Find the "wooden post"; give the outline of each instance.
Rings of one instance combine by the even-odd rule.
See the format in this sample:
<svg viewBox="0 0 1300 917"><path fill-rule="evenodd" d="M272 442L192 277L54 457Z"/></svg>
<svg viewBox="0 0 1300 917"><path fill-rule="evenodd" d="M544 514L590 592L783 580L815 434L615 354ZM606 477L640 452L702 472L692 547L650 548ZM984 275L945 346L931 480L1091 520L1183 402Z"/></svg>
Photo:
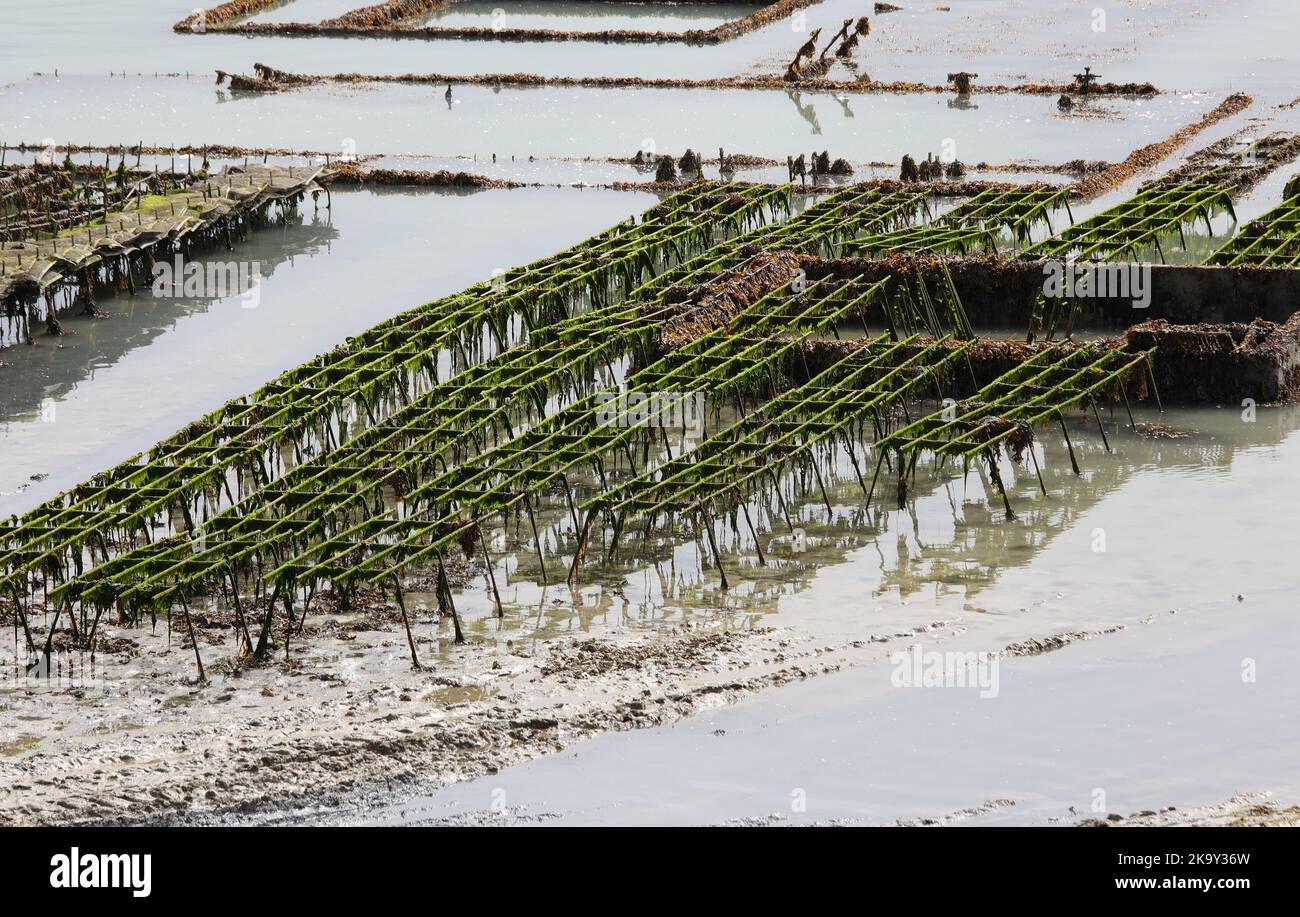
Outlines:
<svg viewBox="0 0 1300 917"><path fill-rule="evenodd" d="M538 532L530 499L526 493L524 496L524 504L531 527L543 585L549 585L549 581L546 573L542 546Z"/></svg>
<svg viewBox="0 0 1300 917"><path fill-rule="evenodd" d="M449 583L446 575L443 555L440 548L437 553L438 560L437 579L435 588L441 612L450 611L452 617L456 644L466 643L460 619L455 607Z"/></svg>
<svg viewBox="0 0 1300 917"><path fill-rule="evenodd" d="M182 592L181 598L187 629L193 646L196 662L199 683L206 683L206 678L204 668L202 662L196 635L193 626L188 603L187 596Z"/></svg>
<svg viewBox="0 0 1300 917"><path fill-rule="evenodd" d="M760 566L766 566L766 562L758 534L755 529L749 514L746 503L742 502L740 506L750 532L754 540Z"/></svg>
<svg viewBox="0 0 1300 917"><path fill-rule="evenodd" d="M423 667L419 662L412 634L398 574L394 572L392 576L395 593L406 635L414 669L419 670Z"/></svg>
<svg viewBox="0 0 1300 917"><path fill-rule="evenodd" d="M1009 499L997 465L996 450L990 450L987 454L991 477L996 488L1001 495L1004 503L1006 518L1009 520L1015 518L1014 513L1009 502Z"/></svg>
<svg viewBox="0 0 1300 917"><path fill-rule="evenodd" d="M713 520L702 506L699 511L703 519L706 534L714 559L716 568L720 576L722 589L729 589L729 584L717 545L713 528Z"/></svg>
<svg viewBox="0 0 1300 917"><path fill-rule="evenodd" d="M1095 400L1089 396L1089 401L1096 420L1097 420L1103 443L1108 453L1112 451L1109 445L1108 439L1105 432L1103 423L1097 408Z"/></svg>
<svg viewBox="0 0 1300 917"><path fill-rule="evenodd" d="M592 507L588 512L579 533L574 555L568 576L568 582L571 587L576 583L578 571L587 549L591 525L597 511L597 507Z"/></svg>
<svg viewBox="0 0 1300 917"><path fill-rule="evenodd" d="M480 544L487 576L493 595L497 618L503 617L503 608L494 574L493 563L488 551L484 534L477 520L475 520L475 528Z"/></svg>
<svg viewBox="0 0 1300 917"><path fill-rule="evenodd" d="M1057 414L1066 443L1070 458L1073 471L1077 476L1081 473L1072 445L1068 432L1064 417L1058 408Z"/></svg>

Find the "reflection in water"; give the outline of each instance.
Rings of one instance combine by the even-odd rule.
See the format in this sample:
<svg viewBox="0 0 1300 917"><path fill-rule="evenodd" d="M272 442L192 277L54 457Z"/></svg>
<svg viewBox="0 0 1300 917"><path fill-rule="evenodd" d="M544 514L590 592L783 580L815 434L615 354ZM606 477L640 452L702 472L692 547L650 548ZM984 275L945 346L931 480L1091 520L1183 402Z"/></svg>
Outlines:
<svg viewBox="0 0 1300 917"><path fill-rule="evenodd" d="M1037 453L1048 495L1043 498L1033 468L1000 463L1017 518L1008 521L984 467L936 469L928 460L920 464L905 507L898 510L895 484L885 481L868 508L845 453L825 457L820 467L834 513L828 514L814 475L791 472L782 481L782 494L797 532L792 538L774 494L759 495L748 504L763 547L764 566L742 520L736 528L720 523L718 543L733 588L720 590L712 556L701 536L690 531L643 530L644 520L629 520L614 563L601 564L608 543L595 537L576 592L563 583L573 544L573 526L562 496L548 500L538 518L550 587L542 587L535 550L526 534L498 528L492 537L507 556L498 559L497 575L507 607L505 621L495 620L486 596L467 591L469 627L482 638L539 639L604 627L666 629L689 624L746 628L782 618L783 603L809 592L800 607L851 628L878 603L930 605L950 603L953 612L976 612L1025 606L1029 596L1059 588L1057 563L1043 559L1064 536L1095 552L1097 532L1085 518L1118 519L1104 528L1139 578L1145 571L1123 536L1153 522L1131 498L1110 499L1121 491L1168 485L1188 494L1180 513L1216 505L1215 529L1203 537L1231 545L1256 528L1252 499L1224 509L1206 489L1207 479L1233 489L1249 487L1249 474L1233 467L1240 456L1286 449L1300 425L1300 407L1261 412L1256 422L1244 423L1237 411L1198 409L1166 413L1138 412L1139 433L1114 417L1105 424L1114 453L1107 453L1095 426L1078 417L1070 432L1083 474L1073 474L1063 439L1055 428L1041 430ZM1190 560L1160 565L1161 577L1181 588L1206 588L1197 578L1212 575ZM1262 591L1276 585L1256 576L1251 586ZM989 604L976 599L1002 583ZM1252 496L1267 504L1273 496L1263 491ZM1124 592L1118 575L1111 591Z"/></svg>
<svg viewBox="0 0 1300 917"><path fill-rule="evenodd" d="M1100 126L1092 120L1043 117L1053 100L1031 95L1006 94L981 96L979 116L948 108L945 101L931 94L866 94L853 99L854 118L843 117L844 103L831 92L802 92L791 88L737 91L660 88L456 85L454 111L430 103L445 88L419 84L327 85L286 93L238 93L231 104L216 104L211 80L142 77L114 83L97 79L37 77L0 92L0 123L28 124L34 137L66 138L86 144L134 143L142 133L150 144L227 144L319 150L338 150L344 138L356 139L359 154L421 152L429 155L530 156L628 156L642 138L653 137L659 150L723 149L782 159L792 149L803 149L810 134L837 156L854 161L897 161L908 150L931 149L944 137L960 137L963 161L1004 162L1023 157L1028 149L1041 162L1063 162L1078 158L1117 161L1153 136L1164 136L1200 116L1202 98L1168 94L1145 100L1116 99L1119 117ZM168 117L141 129L130 127L139 111L168 111Z"/></svg>
<svg viewBox="0 0 1300 917"><path fill-rule="evenodd" d="M491 275L496 268L530 261L603 230L657 202L657 196L633 192L556 189L491 189L468 194L440 189L338 188L333 191L333 228L318 221L254 231L246 242L211 259L265 261L257 309L245 309L238 296L210 302L155 300L146 294L102 296L98 306L111 317L96 321L70 319L67 338L38 338L38 347L0 350L0 379L0 393L8 399L0 419L0 516L23 512L171 435L194 419L400 311L462 289Z"/></svg>
<svg viewBox="0 0 1300 917"><path fill-rule="evenodd" d="M742 627L782 620L788 614L835 621L843 629L863 626L883 603L914 604L907 614L939 618L933 610L1000 612L1056 585L1062 576L1049 559L1060 543L1092 529L1085 519L1103 510L1120 520L1104 527L1114 541L1144 525L1142 504L1111 496L1171 479L1185 497L1169 518L1211 506L1215 528L1205 536L1231 543L1257 524L1254 503L1275 501L1275 493L1253 489L1235 467L1243 453L1281 452L1300 424L1300 408L1259 411L1255 423L1244 423L1237 411L1198 410L1165 414L1161 436L1131 434L1111 419L1107 430L1117 454L1106 454L1095 427L1077 424L1071 434L1085 474L1074 476L1057 431L1044 430L1037 454L1049 495L1041 497L1034 473L1002 465L1017 518L1006 521L978 464L968 475L922 463L903 510L887 477L868 508L844 451L825 456L819 466L828 491L825 498L809 469L786 474L780 494L762 494L749 505L762 540L764 564L743 525L724 526L718 541L734 588L723 592L700 534L632 520L614 562L601 567L609 533L599 532L576 592L564 585L575 528L563 493L545 495L538 518L549 587L544 587L529 533L513 525L488 531L507 616L497 620L484 585L468 588L456 600L470 630L482 639L532 639L602 627L667 628L689 623ZM337 195L336 203L385 201L375 212L349 211L348 228L367 214L393 232L411 230L411 241L428 261L448 243L428 236L428 194L436 194L445 231L466 237L471 210L455 211L467 199L431 191L418 195L386 189ZM127 320L114 357L73 352L55 386L72 388L100 364L151 340L168 318L206 310L205 302L171 301L132 338L136 322ZM269 267L333 242L334 229L314 222L257 235ZM556 196L548 192L484 192L473 204L495 201L550 210ZM639 209L640 200L583 194L592 206ZM1200 571L1184 562L1161 570L1173 582L1195 582ZM5 417L39 401L35 388L5 407ZM293 299L305 300L314 319L322 309L305 287ZM1238 489L1230 500L1206 489L1226 481ZM412 249L389 253L395 266L410 266ZM590 497L597 484L576 481L580 502ZM793 539L783 520L787 510L801 535ZM402 226L401 216L410 202L414 226ZM500 232L500 222L484 214L485 229ZM364 288L342 290L355 306ZM114 320L87 326L111 330ZM189 380L163 371L157 378Z"/></svg>
<svg viewBox="0 0 1300 917"><path fill-rule="evenodd" d="M800 116L810 126L812 135L822 135L822 130L815 107L809 103L804 103L801 93L796 90L786 90L787 97L791 100Z"/></svg>
<svg viewBox="0 0 1300 917"><path fill-rule="evenodd" d="M207 312L209 306L225 297L191 297L154 294L144 286L136 296L118 295L101 298L100 307L106 316L96 318L70 314L62 319L68 335L62 338L37 337L37 346L15 346L2 351L4 385L0 389L0 421L10 421L38 412L46 402L60 400L77 385L99 370L117 364L128 352L146 346L173 327L177 319ZM257 232L251 240L237 243L228 251L211 251L185 259L188 264L204 265L211 261L256 262L261 280L269 279L282 264L292 266L295 255L311 256L326 250L339 234L329 222L328 210L306 219L296 215L286 223Z"/></svg>

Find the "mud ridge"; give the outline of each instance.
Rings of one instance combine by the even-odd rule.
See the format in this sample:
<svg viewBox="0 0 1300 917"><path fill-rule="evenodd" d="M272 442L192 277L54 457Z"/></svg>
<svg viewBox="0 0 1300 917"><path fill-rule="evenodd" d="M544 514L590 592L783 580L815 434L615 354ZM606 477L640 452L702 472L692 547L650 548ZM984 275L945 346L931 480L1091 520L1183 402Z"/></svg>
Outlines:
<svg viewBox="0 0 1300 917"><path fill-rule="evenodd" d="M1271 801L1269 793L1242 793L1222 802L1181 810L1171 805L1158 810L1144 810L1133 813L1126 817L1113 812L1104 818L1085 818L1077 823L1076 827L1300 827L1300 806L1284 806Z"/></svg>
<svg viewBox="0 0 1300 917"><path fill-rule="evenodd" d="M446 6L449 0L394 0L363 8L320 22L249 23L238 21L279 4L284 0L237 0L207 12L199 11L173 25L173 31L188 34L211 32L251 36L266 35L281 37L337 37L433 40L563 42L568 41L610 43L714 45L725 42L788 17L798 10L815 4L820 0L775 0L738 19L728 21L706 30L694 29L679 31L626 29L586 30L562 30L539 28L459 27L403 25L405 21ZM246 2L248 11L239 10Z"/></svg>
<svg viewBox="0 0 1300 917"><path fill-rule="evenodd" d="M511 180L495 179L479 174L446 170L412 170L381 168L367 168L354 164L348 164L337 168L329 180L328 184L440 187L484 189L497 188L520 188L530 186L526 183Z"/></svg>
<svg viewBox="0 0 1300 917"><path fill-rule="evenodd" d="M1087 176L1077 183L1076 189L1080 196L1087 198L1095 197L1118 186L1139 172L1152 168L1197 134L1225 119L1234 116L1253 104L1253 98L1243 93L1234 93L1226 98L1196 122L1181 128L1163 140L1142 147L1134 151L1120 163L1114 164L1100 172Z"/></svg>
<svg viewBox="0 0 1300 917"><path fill-rule="evenodd" d="M801 90L855 93L923 93L952 94L952 88L945 84L928 84L908 81L840 80L821 78L802 79L793 84L781 76L741 76L698 79L676 78L648 78L632 76L547 76L529 73L449 74L438 73L374 74L357 73L309 74L290 73L260 63L254 65L256 72L276 90L309 84L349 84L478 85L524 87L554 87L692 89L736 89L785 90L795 85ZM1016 85L992 85L979 87L982 93L1052 95L1070 91L1070 84L1027 83ZM1146 97L1157 95L1160 91L1151 84L1101 84L1091 89L1095 94ZM275 79L267 74L281 75Z"/></svg>

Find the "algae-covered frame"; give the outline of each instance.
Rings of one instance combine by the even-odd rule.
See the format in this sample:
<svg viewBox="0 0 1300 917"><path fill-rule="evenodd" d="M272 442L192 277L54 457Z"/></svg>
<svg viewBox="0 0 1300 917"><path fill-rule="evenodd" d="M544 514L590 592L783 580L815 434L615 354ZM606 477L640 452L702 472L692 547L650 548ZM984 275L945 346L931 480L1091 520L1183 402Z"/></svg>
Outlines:
<svg viewBox="0 0 1300 917"><path fill-rule="evenodd" d="M651 43L720 44L785 18L802 8L810 6L821 0L779 0L759 5L749 14L704 30L667 31L650 29L568 30L505 27L501 25L456 27L415 25L412 20L455 4L456 0L391 0L355 9L342 15L316 23L292 22L246 22L248 18L295 0L230 0L217 6L198 10L174 24L173 31L197 35L210 32L285 36L378 37L439 40L444 39L507 41L579 41L617 43ZM679 4L650 0L647 6L670 8ZM725 3L729 0L689 0L702 5ZM513 0L498 0L507 15ZM601 0L577 0L596 4Z"/></svg>

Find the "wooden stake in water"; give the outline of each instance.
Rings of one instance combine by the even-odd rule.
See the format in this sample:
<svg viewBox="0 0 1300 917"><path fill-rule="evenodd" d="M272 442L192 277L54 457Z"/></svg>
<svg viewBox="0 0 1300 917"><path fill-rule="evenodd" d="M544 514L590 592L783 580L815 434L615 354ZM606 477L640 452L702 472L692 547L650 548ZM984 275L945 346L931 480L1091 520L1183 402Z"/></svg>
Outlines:
<svg viewBox="0 0 1300 917"><path fill-rule="evenodd" d="M406 634L411 655L413 667L418 670L422 668L419 662L410 626L399 577L395 572L392 577L397 602Z"/></svg>

